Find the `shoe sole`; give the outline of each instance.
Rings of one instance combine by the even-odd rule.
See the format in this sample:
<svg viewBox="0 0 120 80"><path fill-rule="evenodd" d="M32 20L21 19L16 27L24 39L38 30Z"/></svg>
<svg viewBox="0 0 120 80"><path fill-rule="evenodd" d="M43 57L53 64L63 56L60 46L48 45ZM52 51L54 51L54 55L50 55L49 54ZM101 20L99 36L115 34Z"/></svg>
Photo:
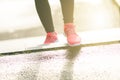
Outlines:
<svg viewBox="0 0 120 80"><path fill-rule="evenodd" d="M48 45L53 44L59 42L59 40L56 40L56 41L46 44L43 45Z"/></svg>
<svg viewBox="0 0 120 80"><path fill-rule="evenodd" d="M72 47L76 46L80 46L81 44L80 43L74 44L69 44L68 42L68 45Z"/></svg>

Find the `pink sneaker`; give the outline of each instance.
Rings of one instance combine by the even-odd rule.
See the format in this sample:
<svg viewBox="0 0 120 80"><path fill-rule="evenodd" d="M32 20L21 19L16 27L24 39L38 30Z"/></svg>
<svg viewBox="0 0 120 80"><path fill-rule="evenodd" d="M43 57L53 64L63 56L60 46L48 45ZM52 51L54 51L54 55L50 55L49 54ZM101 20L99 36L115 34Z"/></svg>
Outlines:
<svg viewBox="0 0 120 80"><path fill-rule="evenodd" d="M71 46L80 45L80 38L75 31L75 25L74 27L73 23L68 23L64 25L64 30L65 34L67 37L68 44Z"/></svg>
<svg viewBox="0 0 120 80"><path fill-rule="evenodd" d="M44 44L48 44L56 42L58 40L57 35L57 33L55 32L49 32L48 34L47 32L46 40L45 38Z"/></svg>

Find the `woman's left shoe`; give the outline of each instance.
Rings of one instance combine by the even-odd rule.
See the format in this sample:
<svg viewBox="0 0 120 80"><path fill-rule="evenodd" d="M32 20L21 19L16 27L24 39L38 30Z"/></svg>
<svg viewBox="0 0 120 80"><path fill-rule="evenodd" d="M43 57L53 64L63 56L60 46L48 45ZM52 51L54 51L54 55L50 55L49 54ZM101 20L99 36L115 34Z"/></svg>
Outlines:
<svg viewBox="0 0 120 80"><path fill-rule="evenodd" d="M72 23L68 23L64 25L64 32L67 38L67 41L70 46L73 46L80 45L81 40L79 36L76 32L75 29L75 25Z"/></svg>

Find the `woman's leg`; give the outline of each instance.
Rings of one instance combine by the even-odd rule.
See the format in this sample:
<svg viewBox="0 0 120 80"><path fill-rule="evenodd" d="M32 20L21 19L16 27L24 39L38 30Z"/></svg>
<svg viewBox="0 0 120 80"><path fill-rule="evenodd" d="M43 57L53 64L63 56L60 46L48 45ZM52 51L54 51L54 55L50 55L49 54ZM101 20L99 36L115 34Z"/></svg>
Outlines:
<svg viewBox="0 0 120 80"><path fill-rule="evenodd" d="M80 43L80 38L77 34L75 30L75 26L73 20L74 20L73 16L74 10L74 0L60 0L61 2L61 6L63 15L64 25L64 31L67 37L68 44L72 46L77 45L81 44Z"/></svg>
<svg viewBox="0 0 120 80"><path fill-rule="evenodd" d="M54 32L54 28L53 23L51 12L50 6L48 0L35 0L36 9L39 16L44 27L46 32L48 33L49 32Z"/></svg>
<svg viewBox="0 0 120 80"><path fill-rule="evenodd" d="M35 0L35 3L37 11L43 25L43 27L44 27L47 34L46 38L44 42L44 44L48 44L53 43L57 41L57 34L54 30L54 27L52 18L50 6L48 0Z"/></svg>
<svg viewBox="0 0 120 80"><path fill-rule="evenodd" d="M60 0L61 4L61 5L63 16L64 23L73 23L73 19L74 7L74 0Z"/></svg>

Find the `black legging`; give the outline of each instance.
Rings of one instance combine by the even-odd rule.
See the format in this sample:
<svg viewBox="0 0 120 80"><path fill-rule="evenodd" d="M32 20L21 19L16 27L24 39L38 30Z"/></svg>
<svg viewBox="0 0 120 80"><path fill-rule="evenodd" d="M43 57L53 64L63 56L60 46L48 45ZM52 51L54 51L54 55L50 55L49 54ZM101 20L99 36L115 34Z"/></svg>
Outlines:
<svg viewBox="0 0 120 80"><path fill-rule="evenodd" d="M38 14L44 27L46 32L54 32L54 27L52 18L50 6L48 0L35 0L35 3ZM74 0L60 0L61 4L61 5L63 16L64 23L73 23L73 18L74 4Z"/></svg>

